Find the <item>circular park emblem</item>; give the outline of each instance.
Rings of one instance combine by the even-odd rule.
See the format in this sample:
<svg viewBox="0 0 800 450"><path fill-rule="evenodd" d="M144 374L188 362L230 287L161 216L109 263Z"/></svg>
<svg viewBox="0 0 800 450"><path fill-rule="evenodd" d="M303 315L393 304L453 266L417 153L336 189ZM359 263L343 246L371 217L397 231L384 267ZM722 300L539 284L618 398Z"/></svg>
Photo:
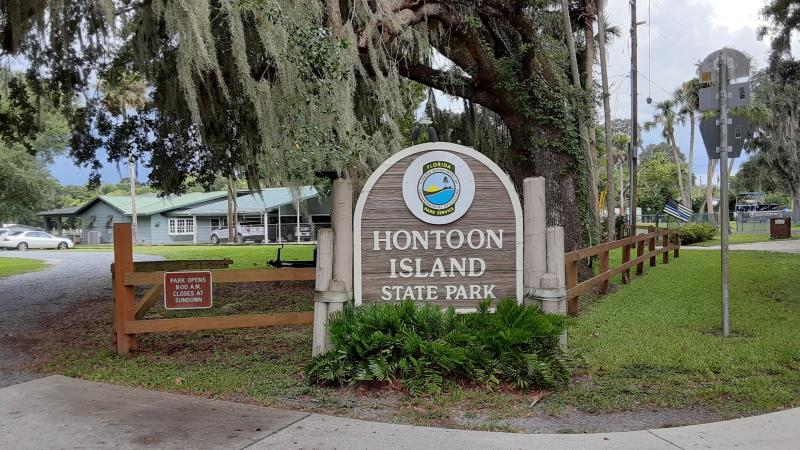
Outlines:
<svg viewBox="0 0 800 450"><path fill-rule="evenodd" d="M403 195L406 206L418 219L431 224L446 224L454 222L465 214L471 205L475 192L474 178L472 172L464 161L458 156L450 152L442 151L432 151L417 157L406 170L403 179Z"/></svg>

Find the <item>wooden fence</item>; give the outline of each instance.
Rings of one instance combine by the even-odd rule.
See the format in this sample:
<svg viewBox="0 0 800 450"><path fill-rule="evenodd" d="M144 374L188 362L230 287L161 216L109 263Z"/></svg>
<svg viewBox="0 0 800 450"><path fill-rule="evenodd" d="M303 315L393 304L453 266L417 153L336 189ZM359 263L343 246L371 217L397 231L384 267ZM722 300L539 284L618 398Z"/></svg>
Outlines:
<svg viewBox="0 0 800 450"><path fill-rule="evenodd" d="M650 226L648 233L629 237L595 246L574 251L565 254L566 276L566 288L567 310L570 315L576 315L579 311L579 296L594 287L600 286L600 292L605 294L608 290L609 280L616 275L621 274L623 284L629 283L631 268L636 265L636 275L642 275L644 268L644 262L649 259L649 263L651 267L656 265L657 256L661 253L663 264L669 264L669 251L672 250L675 258L679 258L680 239L678 230L662 229L656 229ZM595 257L599 257L600 268L598 274L582 282L578 283L578 264L580 260ZM622 263L617 267L609 268L609 251L622 248ZM631 252L635 247L636 257L631 260ZM657 248L658 240L662 246ZM645 243L648 247L645 254Z"/></svg>
<svg viewBox="0 0 800 450"><path fill-rule="evenodd" d="M163 292L165 271L193 269L211 269L213 283L271 282L280 281L314 281L316 273L316 268L250 269L222 269L230 264L231 260L174 261L134 263L133 258L131 230L130 224L114 224L114 252L115 262L112 266L114 297L114 322L115 346L118 354L127 354L136 348L136 334L154 332L192 331L210 329L221 329L300 324L313 324L314 311L261 314L253 314L167 319L142 320L148 310L160 299ZM135 286L152 286L137 304Z"/></svg>

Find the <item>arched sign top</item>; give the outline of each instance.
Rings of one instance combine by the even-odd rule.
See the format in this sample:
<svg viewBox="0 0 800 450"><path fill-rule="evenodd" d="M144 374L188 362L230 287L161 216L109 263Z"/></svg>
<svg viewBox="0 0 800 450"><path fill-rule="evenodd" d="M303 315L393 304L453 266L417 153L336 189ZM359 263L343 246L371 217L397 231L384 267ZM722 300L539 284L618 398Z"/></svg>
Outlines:
<svg viewBox="0 0 800 450"><path fill-rule="evenodd" d="M461 310L471 310L483 299L516 298L520 303L523 297L522 276L522 210L518 196L508 176L489 158L472 148L450 143L437 142L416 145L391 155L367 180L356 204L354 223L354 303L413 301L451 306Z"/></svg>
<svg viewBox="0 0 800 450"><path fill-rule="evenodd" d="M738 79L750 76L750 58L743 53L735 49L729 48L725 48L711 53L704 59L699 68L699 78L701 83L715 83L719 82L719 68L721 60L724 56L727 62L728 79Z"/></svg>

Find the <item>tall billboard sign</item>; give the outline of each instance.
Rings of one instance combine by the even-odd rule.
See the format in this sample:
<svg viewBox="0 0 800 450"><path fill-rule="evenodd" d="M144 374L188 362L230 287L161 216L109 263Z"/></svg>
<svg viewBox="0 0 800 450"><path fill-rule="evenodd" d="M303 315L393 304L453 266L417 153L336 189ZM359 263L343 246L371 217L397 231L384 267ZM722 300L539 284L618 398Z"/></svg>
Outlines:
<svg viewBox="0 0 800 450"><path fill-rule="evenodd" d="M354 286L354 304L411 300L466 310L474 308L481 300L511 298L521 302L523 297L522 251L523 247L522 212L518 196L508 176L486 156L471 148L449 143L428 143L414 146L397 153L382 164L367 181L357 203L354 220L355 269Z"/></svg>

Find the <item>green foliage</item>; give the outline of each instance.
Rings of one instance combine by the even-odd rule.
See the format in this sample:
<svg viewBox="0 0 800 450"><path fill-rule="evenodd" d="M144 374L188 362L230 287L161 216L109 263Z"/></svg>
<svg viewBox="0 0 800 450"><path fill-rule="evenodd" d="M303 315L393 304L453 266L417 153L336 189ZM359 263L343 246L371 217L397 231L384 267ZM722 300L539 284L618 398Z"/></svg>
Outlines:
<svg viewBox="0 0 800 450"><path fill-rule="evenodd" d="M642 154L639 169L639 205L645 213L655 214L660 212L668 198L681 199L674 162L668 153L668 146L649 146Z"/></svg>
<svg viewBox="0 0 800 450"><path fill-rule="evenodd" d="M681 242L683 245L687 245L708 240L713 238L717 231L717 230L714 226L707 224L688 224L678 228L680 232Z"/></svg>
<svg viewBox="0 0 800 450"><path fill-rule="evenodd" d="M495 312L489 312L489 301L483 301L475 314L456 314L453 309L444 310L432 305L417 306L410 301L399 304L378 304L359 307L348 307L329 318L329 328L333 349L312 359L305 370L311 380L324 383L351 383L400 379L407 389L416 395L441 391L445 379L467 379L490 385L506 382L519 389L552 388L565 383L570 375L569 360L560 349L558 341L565 325L563 317L541 313L538 307L522 306L511 300L498 302Z"/></svg>
<svg viewBox="0 0 800 450"><path fill-rule="evenodd" d="M790 196L782 192L768 192L765 197L765 202L769 204L777 204L785 208L789 207L791 204L791 200Z"/></svg>
<svg viewBox="0 0 800 450"><path fill-rule="evenodd" d="M800 29L800 0L768 0L761 12L764 17L768 21L768 25L759 27L757 36L761 39L767 36L771 39L771 47L770 64L771 68L775 68L784 57L791 56L792 33L796 30Z"/></svg>

